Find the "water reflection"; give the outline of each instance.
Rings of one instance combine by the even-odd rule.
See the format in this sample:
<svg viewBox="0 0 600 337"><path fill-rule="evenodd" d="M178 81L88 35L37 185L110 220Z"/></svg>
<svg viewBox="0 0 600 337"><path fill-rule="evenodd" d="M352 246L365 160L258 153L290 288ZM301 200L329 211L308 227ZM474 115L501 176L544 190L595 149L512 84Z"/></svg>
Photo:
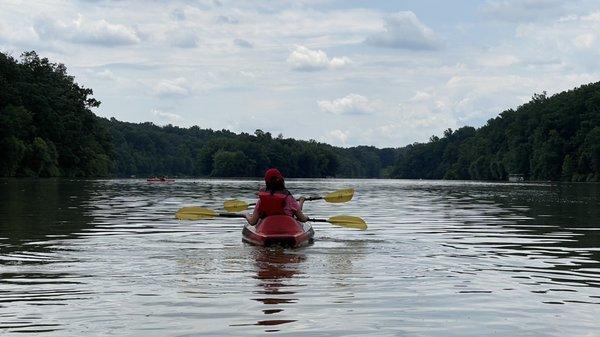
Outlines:
<svg viewBox="0 0 600 337"><path fill-rule="evenodd" d="M263 304L267 307L261 310L267 316L266 319L257 321L254 325L265 326L277 326L294 322L297 319L278 319L278 316L283 315L284 309L286 304L293 304L297 302L296 289L300 285L292 281L295 276L303 273L302 269L302 264L306 259L306 255L301 251L287 251L281 248L267 248L257 247L256 250L255 260L256 274L255 278L259 281L257 285L259 289L252 292L260 296L252 299ZM274 332L279 331L279 329L266 329L265 332Z"/></svg>
<svg viewBox="0 0 600 337"><path fill-rule="evenodd" d="M596 219L598 197L593 195L598 186L588 186L582 194L580 185L555 189L556 195L548 196L547 186L531 185L524 185L522 189L515 190L513 186L500 186L489 188L481 187L465 196L465 191L456 192L446 191L447 217L461 220L454 226L444 226L447 246L462 249L470 245L470 256L480 258L484 256L499 259L490 269L505 273L515 274L517 279L522 275L527 275L527 284L536 284L549 289L543 290L531 290L537 293L562 290L553 289L553 285L585 286L600 287L599 283L595 281L600 265L600 236L589 233L590 219ZM574 201L565 203L564 199Z"/></svg>
<svg viewBox="0 0 600 337"><path fill-rule="evenodd" d="M86 276L80 273L65 270L63 266L73 260L65 256L71 248L64 247L61 243L76 238L76 232L93 227L93 223L89 208L89 201L95 189L95 183L91 181L75 181L55 179L2 179L0 186L0 331L24 333L39 333L63 330L63 324L38 313L40 308L47 310L56 307L63 307L75 301L88 299L92 292L86 288L84 280Z"/></svg>
<svg viewBox="0 0 600 337"><path fill-rule="evenodd" d="M97 187L94 181L75 181L56 179L1 179L0 187L0 263L14 261L11 257L16 254L18 262L26 263L47 262L44 254L51 254L54 250L50 248L55 240L74 238L73 234L85 228L93 227L89 201Z"/></svg>
<svg viewBox="0 0 600 337"><path fill-rule="evenodd" d="M348 204L306 203L306 211L315 218L347 213L364 217L370 225L365 233L323 224L315 224L315 245L301 250L267 249L242 244L239 219L186 222L174 220L173 212L183 204L199 204L219 210L225 198L251 199L259 182L248 180L182 180L172 184L154 185L138 180L71 181L67 180L0 180L0 332L9 334L24 333L46 336L84 335L99 331L123 335L264 335L265 331L291 335L426 335L439 336L480 335L590 335L597 327L597 312L600 301L600 184L508 184L465 182L325 180L290 180L289 185L296 195L316 195L351 186L358 190L354 200Z"/></svg>

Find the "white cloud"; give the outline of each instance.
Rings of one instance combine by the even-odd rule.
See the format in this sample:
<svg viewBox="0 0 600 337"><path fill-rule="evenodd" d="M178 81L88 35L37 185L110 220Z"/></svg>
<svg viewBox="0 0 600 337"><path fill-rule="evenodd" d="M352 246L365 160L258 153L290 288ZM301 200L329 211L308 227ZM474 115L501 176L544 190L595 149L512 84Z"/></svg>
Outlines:
<svg viewBox="0 0 600 337"><path fill-rule="evenodd" d="M581 17L582 21L588 22L599 23L600 23L600 11L597 11L585 16L583 16Z"/></svg>
<svg viewBox="0 0 600 337"><path fill-rule="evenodd" d="M179 115L174 113L165 112L158 109L153 109L152 112L154 116L158 118L161 122L165 122L169 124L174 124L183 121L183 117Z"/></svg>
<svg viewBox="0 0 600 337"><path fill-rule="evenodd" d="M250 71L240 70L240 74L245 77L250 78L256 78L257 76L254 72Z"/></svg>
<svg viewBox="0 0 600 337"><path fill-rule="evenodd" d="M176 9L174 9L171 13L171 17L173 20L180 21L185 21L186 19L186 17L184 9L178 8Z"/></svg>
<svg viewBox="0 0 600 337"><path fill-rule="evenodd" d="M574 40L574 45L579 48L585 49L590 48L592 47L595 40L595 36L593 34L589 33L583 33L585 34L578 35Z"/></svg>
<svg viewBox="0 0 600 337"><path fill-rule="evenodd" d="M586 15L569 15L550 23L531 23L519 25L516 30L516 37L520 39L520 52L529 55L544 55L546 59L559 59L562 67L572 67L569 71L572 75L575 66L579 71L599 71L597 59L600 55L598 41L600 41L600 10Z"/></svg>
<svg viewBox="0 0 600 337"><path fill-rule="evenodd" d="M216 21L217 23L226 24L238 24L239 22L239 20L233 16L221 15L217 17Z"/></svg>
<svg viewBox="0 0 600 337"><path fill-rule="evenodd" d="M344 131L337 129L330 131L326 137L329 142L332 142L338 144L346 145L349 135L348 131Z"/></svg>
<svg viewBox="0 0 600 337"><path fill-rule="evenodd" d="M237 37L234 41L234 44L237 46L244 48L253 48L253 44L250 42L246 40L238 38Z"/></svg>
<svg viewBox="0 0 600 337"><path fill-rule="evenodd" d="M105 20L91 21L86 20L82 15L78 15L77 19L65 22L45 17L41 17L35 20L34 27L35 31L40 38L48 40L61 40L73 43L80 43L100 45L109 47L136 44L140 42L140 39L134 30L126 26L118 24L113 24Z"/></svg>
<svg viewBox="0 0 600 337"><path fill-rule="evenodd" d="M303 46L296 46L296 49L287 57L287 63L291 65L294 70L305 71L316 71L331 68L337 68L345 66L351 63L350 59L346 57L339 58L335 57L330 59L324 51L320 50L312 50Z"/></svg>
<svg viewBox="0 0 600 337"><path fill-rule="evenodd" d="M479 2L459 2L432 8L427 17L405 12L387 17L381 6L366 2L357 7L352 4L340 6L316 2L228 2L216 8L211 0L144 1L75 1L53 0L38 1L0 0L0 49L17 57L24 50L37 50L39 55L65 64L81 85L93 88L95 96L104 103L93 112L129 121L160 120L148 110L155 106L165 113L178 113L186 118L178 122L175 116L170 120L179 124L221 129L232 124L236 131L252 132L257 128L301 139L326 139L340 145L370 144L380 146L399 146L428 139L430 135L464 125L480 126L506 108L514 108L528 100L534 92L557 92L600 79L600 4L595 0L562 1L560 5L550 2L537 2L538 10L532 9L536 2L500 0L486 3L506 4L484 14ZM527 13L508 23L511 6L518 11L524 8ZM436 52L416 53L398 52L408 49L428 49L437 48ZM92 48L88 45L77 47L72 44L117 45L121 48ZM374 48L372 44L405 49ZM406 11L419 8L406 2ZM293 70L315 71L309 74ZM330 71L344 66L343 71Z"/></svg>
<svg viewBox="0 0 600 337"><path fill-rule="evenodd" d="M194 48L198 46L198 38L195 33L188 31L184 29L177 29L171 31L167 33L167 41L169 45L182 48Z"/></svg>
<svg viewBox="0 0 600 337"><path fill-rule="evenodd" d="M433 95L429 93L421 91L417 91L415 94L409 101L416 102L428 101L429 100L433 97Z"/></svg>
<svg viewBox="0 0 600 337"><path fill-rule="evenodd" d="M327 100L322 100L317 102L318 106L322 111L340 115L343 114L368 114L374 112L375 107L373 102L369 101L369 99L363 96L356 94L351 93L344 97L329 101Z"/></svg>
<svg viewBox="0 0 600 337"><path fill-rule="evenodd" d="M118 79L113 72L107 69L102 70L102 71L95 73L96 77L100 78L101 79L112 81L117 81Z"/></svg>
<svg viewBox="0 0 600 337"><path fill-rule="evenodd" d="M517 22L531 21L546 18L556 17L564 13L561 7L563 6L563 2L559 0L507 0L495 1L488 1L479 8L480 13L487 17L502 21Z"/></svg>
<svg viewBox="0 0 600 337"><path fill-rule="evenodd" d="M154 91L155 95L165 97L182 97L190 95L191 91L188 87L188 81L184 78L180 77L173 80L163 80L154 86Z"/></svg>
<svg viewBox="0 0 600 337"><path fill-rule="evenodd" d="M384 30L367 38L365 42L371 45L385 47L414 50L430 50L439 48L440 44L433 30L422 23L413 12L409 11L393 13L385 18Z"/></svg>
<svg viewBox="0 0 600 337"><path fill-rule="evenodd" d="M506 67L514 65L520 62L519 58L513 55L503 54L498 55L497 53L492 55L487 55L483 57L479 60L479 64L489 67Z"/></svg>
<svg viewBox="0 0 600 337"><path fill-rule="evenodd" d="M28 49L34 49L37 41L38 40L37 35L33 29L29 26L13 26L6 23L0 21L0 42L11 43L22 46L26 47Z"/></svg>

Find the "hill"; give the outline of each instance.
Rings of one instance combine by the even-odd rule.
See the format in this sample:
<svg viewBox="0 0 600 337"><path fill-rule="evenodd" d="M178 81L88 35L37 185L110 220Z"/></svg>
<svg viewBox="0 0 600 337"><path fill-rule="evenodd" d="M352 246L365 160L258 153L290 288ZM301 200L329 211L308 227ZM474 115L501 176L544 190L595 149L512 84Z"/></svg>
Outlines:
<svg viewBox="0 0 600 337"><path fill-rule="evenodd" d="M481 128L464 127L454 131L447 129L442 138L433 136L428 143L410 145L402 149L391 175L396 178L505 180L509 174L519 174L533 180L600 181L600 81L548 97L546 93L534 95L531 101L513 110L504 111L498 117L491 119Z"/></svg>
<svg viewBox="0 0 600 337"><path fill-rule="evenodd" d="M211 130L198 127L182 128L170 125L158 126L151 123L130 123L97 117L90 109L100 106L92 91L77 84L64 65L53 63L30 51L17 60L0 52L0 156L0 176L86 177L166 175L170 176L237 177L261 176L266 168L276 166L291 177L320 177L446 179L505 180L509 174L518 174L533 180L600 181L600 81L548 97L545 93L534 95L531 101L513 110L507 110L478 129L466 126L456 130L447 129L442 137L432 136L428 143L417 143L401 148L380 149L370 146L342 148L314 141L300 141L258 130L253 134Z"/></svg>
<svg viewBox="0 0 600 337"><path fill-rule="evenodd" d="M0 164L0 176L64 176L71 177L146 176L153 175L235 177L261 176L266 168L274 166L281 168L289 177L353 177L376 178L390 170L396 160L397 150L362 146L345 149L314 141L302 141L286 138L258 130L252 135L246 133L236 134L227 130L215 131L198 127L181 128L170 125L161 127L150 123L130 123L95 116L91 109L101 104L92 97L92 90L78 85L68 73L65 66L40 57L34 52L27 52L18 60L0 53L0 122L0 150L3 160Z"/></svg>

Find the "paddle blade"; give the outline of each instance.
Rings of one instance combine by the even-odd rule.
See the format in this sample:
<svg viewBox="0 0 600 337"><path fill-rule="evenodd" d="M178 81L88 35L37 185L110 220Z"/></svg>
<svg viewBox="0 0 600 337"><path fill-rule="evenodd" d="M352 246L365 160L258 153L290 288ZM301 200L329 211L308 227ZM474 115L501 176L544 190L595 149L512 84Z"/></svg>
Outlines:
<svg viewBox="0 0 600 337"><path fill-rule="evenodd" d="M226 200L224 203L224 209L228 211L229 212L238 212L243 211L248 209L249 205L249 204L243 201L239 200Z"/></svg>
<svg viewBox="0 0 600 337"><path fill-rule="evenodd" d="M341 203L350 201L353 197L355 190L351 188L349 189L344 189L329 193L323 197L324 200L331 203Z"/></svg>
<svg viewBox="0 0 600 337"><path fill-rule="evenodd" d="M176 218L180 220L195 220L211 218L218 216L218 213L211 209L201 207L197 206L191 206L189 207L184 207L180 209L176 212Z"/></svg>
<svg viewBox="0 0 600 337"><path fill-rule="evenodd" d="M334 216L328 219L327 221L333 224L340 226L349 228L353 228L362 230L366 230L367 226L366 222L362 219L358 217L343 215L337 215L339 216Z"/></svg>

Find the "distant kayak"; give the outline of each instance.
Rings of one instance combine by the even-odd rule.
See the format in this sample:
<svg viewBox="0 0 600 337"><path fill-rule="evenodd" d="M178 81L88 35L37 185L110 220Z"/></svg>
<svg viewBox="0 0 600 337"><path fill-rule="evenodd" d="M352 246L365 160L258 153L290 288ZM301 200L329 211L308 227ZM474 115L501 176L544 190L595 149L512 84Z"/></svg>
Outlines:
<svg viewBox="0 0 600 337"><path fill-rule="evenodd" d="M151 178L147 178L147 182L158 183L168 183L176 181L174 179L162 178L153 177Z"/></svg>
<svg viewBox="0 0 600 337"><path fill-rule="evenodd" d="M302 223L289 216L283 215L274 215L261 220L255 227L248 224L245 225L242 232L244 242L260 246L265 246L280 245L294 248L304 246L312 243L314 235L314 231L310 223Z"/></svg>

